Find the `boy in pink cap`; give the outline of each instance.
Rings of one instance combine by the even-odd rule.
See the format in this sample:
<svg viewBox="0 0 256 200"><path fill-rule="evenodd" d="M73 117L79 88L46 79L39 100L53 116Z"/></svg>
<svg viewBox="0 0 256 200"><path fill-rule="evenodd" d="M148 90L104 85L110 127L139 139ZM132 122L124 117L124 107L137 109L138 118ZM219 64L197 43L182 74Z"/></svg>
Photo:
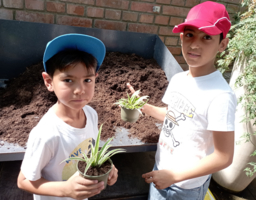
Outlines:
<svg viewBox="0 0 256 200"><path fill-rule="evenodd" d="M237 104L235 95L222 75L214 66L216 54L225 50L228 43L226 36L231 26L230 19L224 5L215 2L207 1L192 8L188 14L186 21L173 29L173 33L180 33L183 56L189 66L189 70L177 74L173 76L162 100L169 107L161 108L146 104L141 111L164 122L160 135L155 159L156 161L153 171L142 175L146 182L150 184L149 200L156 200L166 199L179 200L194 199L203 200L209 186L211 174L227 167L232 163L234 147L234 124L236 104ZM135 91L129 83L128 88L133 92Z"/></svg>

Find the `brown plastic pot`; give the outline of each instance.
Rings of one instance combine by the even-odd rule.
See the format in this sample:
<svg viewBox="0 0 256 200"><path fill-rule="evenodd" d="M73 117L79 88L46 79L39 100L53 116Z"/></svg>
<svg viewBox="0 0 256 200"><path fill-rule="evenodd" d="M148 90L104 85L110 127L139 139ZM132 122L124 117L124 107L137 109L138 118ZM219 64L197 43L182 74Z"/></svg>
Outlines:
<svg viewBox="0 0 256 200"><path fill-rule="evenodd" d="M138 110L136 109L127 109L123 107L121 107L121 118L123 121L132 122L132 123L135 122L139 119L139 114L140 114Z"/></svg>
<svg viewBox="0 0 256 200"><path fill-rule="evenodd" d="M85 174L78 169L78 163L81 161L78 161L76 167L77 165L77 170L79 173L79 175L87 179L92 180L98 180L99 182L104 181L104 189L106 188L109 175L109 174L113 167L113 163L111 159L109 158L108 160L111 164L111 169L105 174L99 176L95 176L83 175Z"/></svg>

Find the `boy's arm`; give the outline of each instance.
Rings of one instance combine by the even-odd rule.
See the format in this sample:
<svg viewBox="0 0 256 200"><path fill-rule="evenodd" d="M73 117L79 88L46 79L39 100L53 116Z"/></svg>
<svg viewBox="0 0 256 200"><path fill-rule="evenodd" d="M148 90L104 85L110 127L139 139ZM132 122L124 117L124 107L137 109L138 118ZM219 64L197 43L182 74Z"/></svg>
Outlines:
<svg viewBox="0 0 256 200"><path fill-rule="evenodd" d="M17 184L19 188L31 193L41 195L49 196L66 197L70 197L76 199L83 199L88 198L100 193L103 188L104 188L104 184L103 182L97 183L99 181L85 179L81 177L77 174L72 175L67 181L49 181L43 178L41 178L35 181L31 181L27 179L26 178L21 171L20 171L17 182Z"/></svg>
<svg viewBox="0 0 256 200"><path fill-rule="evenodd" d="M199 162L188 169L187 170L185 165L183 168L178 171L164 170L153 171L142 175L146 182L149 183L153 182L156 186L157 189L163 189L177 182L197 177L206 175L211 174L227 167L231 164L233 160L234 146L234 131L225 132L217 131L213 131L214 148L215 148L214 152L199 161Z"/></svg>
<svg viewBox="0 0 256 200"><path fill-rule="evenodd" d="M166 115L167 109L167 107L160 107L154 106L150 104L145 104L141 110L143 112L148 115L153 117L161 121L164 121Z"/></svg>

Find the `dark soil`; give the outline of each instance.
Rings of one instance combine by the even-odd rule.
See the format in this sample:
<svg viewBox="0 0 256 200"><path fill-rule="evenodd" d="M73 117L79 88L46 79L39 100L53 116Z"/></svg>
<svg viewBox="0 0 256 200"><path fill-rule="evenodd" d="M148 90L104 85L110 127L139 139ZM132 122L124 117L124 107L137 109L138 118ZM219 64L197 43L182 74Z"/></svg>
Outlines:
<svg viewBox="0 0 256 200"><path fill-rule="evenodd" d="M146 143L157 143L160 131L154 123L161 123L154 118L147 116L141 116L137 122L133 123L125 122L120 119L120 108L112 104L122 97L126 98L129 91L126 85L127 81L131 83L135 90L141 89L141 96L147 95L150 96L149 103L158 106L165 106L161 100L168 84L167 79L163 71L158 65L154 59L145 59L139 56L110 52L106 56L104 61L99 71L99 76L96 81L95 95L92 101L89 105L93 107L97 112L99 117L99 126L104 123L101 139L105 140L115 135L115 128L120 126L129 129L130 135L139 139ZM25 147L30 131L38 122L46 112L57 100L55 95L47 91L42 79L43 65L40 63L36 65L28 67L24 73L12 80L10 80L6 89L0 89L0 140L18 144Z"/></svg>
<svg viewBox="0 0 256 200"><path fill-rule="evenodd" d="M111 168L111 163L108 161L107 161L104 163L99 167L98 166L96 167L89 167L89 168L86 173L86 175L93 176L98 176L106 174ZM78 167L79 171L84 172L85 169L87 165L86 162L82 161L79 161L78 163Z"/></svg>

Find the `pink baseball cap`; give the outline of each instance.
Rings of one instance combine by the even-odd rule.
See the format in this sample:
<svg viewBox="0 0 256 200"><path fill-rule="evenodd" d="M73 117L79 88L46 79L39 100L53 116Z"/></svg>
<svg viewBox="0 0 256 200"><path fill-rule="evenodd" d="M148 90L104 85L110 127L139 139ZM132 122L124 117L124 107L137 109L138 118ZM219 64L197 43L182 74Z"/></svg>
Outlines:
<svg viewBox="0 0 256 200"><path fill-rule="evenodd" d="M206 1L193 7L189 12L185 21L185 22L175 26L173 29L173 33L178 33L183 32L185 26L191 26L195 27L209 35L219 35L217 34L223 33L223 38L226 38L226 36L231 26L231 22L227 11L224 5L214 2L210 1Z"/></svg>

